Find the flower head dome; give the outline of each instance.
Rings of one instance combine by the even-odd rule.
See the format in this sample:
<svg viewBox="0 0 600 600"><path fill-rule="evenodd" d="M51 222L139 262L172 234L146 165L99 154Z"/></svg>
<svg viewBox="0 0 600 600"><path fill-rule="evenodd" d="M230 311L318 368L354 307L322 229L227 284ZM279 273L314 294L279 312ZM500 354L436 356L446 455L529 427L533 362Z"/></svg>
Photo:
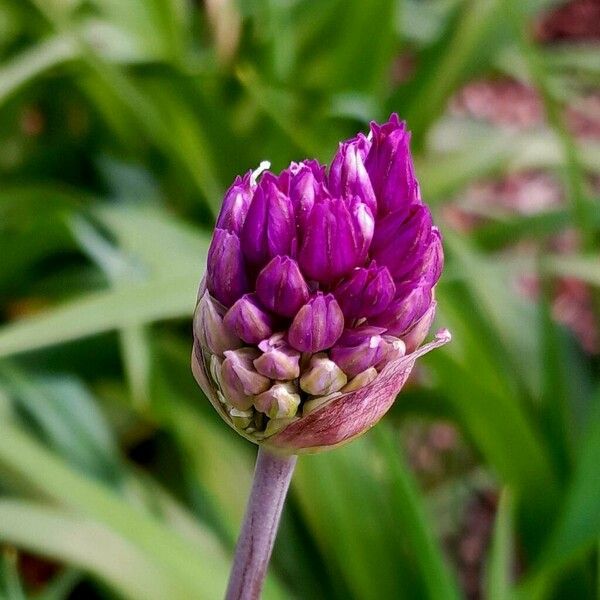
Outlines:
<svg viewBox="0 0 600 600"><path fill-rule="evenodd" d="M395 114L384 124L371 123L371 132L341 143L329 169L312 159L292 164L278 175L266 170L238 177L225 196L208 255L206 275L202 282L194 322L193 371L200 385L223 418L247 439L289 452L311 451L338 445L356 437L376 423L390 407L419 356L449 340L449 332L440 332L434 341L421 347L435 316L434 288L443 268L443 254L439 230L433 225L429 208L422 202L409 148L410 133Z"/></svg>

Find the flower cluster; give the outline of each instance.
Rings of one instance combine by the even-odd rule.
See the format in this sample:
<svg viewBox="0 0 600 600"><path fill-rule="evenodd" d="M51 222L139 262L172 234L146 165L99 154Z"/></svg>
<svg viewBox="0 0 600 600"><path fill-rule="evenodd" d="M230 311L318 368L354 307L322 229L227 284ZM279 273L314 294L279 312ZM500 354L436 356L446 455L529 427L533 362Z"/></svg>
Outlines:
<svg viewBox="0 0 600 600"><path fill-rule="evenodd" d="M445 331L433 342L420 348L435 315L434 287L442 271L443 257L440 234L421 198L409 149L410 134L395 114L383 125L372 123L370 133L341 143L328 170L314 159L292 164L278 175L262 168L237 178L226 194L208 254L206 275L201 285L194 323L195 342L192 363L195 377L225 420L249 439L294 452L333 446L349 440L375 424L392 404L418 356L449 339Z"/></svg>

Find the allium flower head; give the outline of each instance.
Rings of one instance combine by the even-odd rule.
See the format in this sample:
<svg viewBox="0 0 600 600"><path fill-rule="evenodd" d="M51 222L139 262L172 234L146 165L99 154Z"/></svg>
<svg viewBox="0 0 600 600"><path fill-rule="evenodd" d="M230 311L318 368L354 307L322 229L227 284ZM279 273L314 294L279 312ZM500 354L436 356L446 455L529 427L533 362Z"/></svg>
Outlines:
<svg viewBox="0 0 600 600"><path fill-rule="evenodd" d="M419 356L449 341L448 331L439 332L434 341L421 347L435 316L434 288L443 268L443 255L440 232L432 223L430 211L422 201L409 147L410 134L395 114L383 125L372 123L369 137L362 134L340 144L329 169L313 160L292 164L278 175L264 169L237 178L225 196L208 255L206 276L201 285L194 323L194 349L191 362L196 379L224 420L248 439L292 453L333 447L354 438L375 424L390 407Z"/></svg>

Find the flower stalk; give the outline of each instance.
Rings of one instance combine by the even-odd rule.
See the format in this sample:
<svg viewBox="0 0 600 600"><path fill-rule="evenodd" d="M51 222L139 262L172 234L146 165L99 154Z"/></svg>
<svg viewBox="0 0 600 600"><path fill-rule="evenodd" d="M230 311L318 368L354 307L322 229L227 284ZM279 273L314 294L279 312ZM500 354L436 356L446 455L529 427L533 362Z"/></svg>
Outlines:
<svg viewBox="0 0 600 600"><path fill-rule="evenodd" d="M260 596L267 570L286 496L297 460L297 455L278 455L260 445L258 453L252 488L236 550L225 600L257 600Z"/></svg>

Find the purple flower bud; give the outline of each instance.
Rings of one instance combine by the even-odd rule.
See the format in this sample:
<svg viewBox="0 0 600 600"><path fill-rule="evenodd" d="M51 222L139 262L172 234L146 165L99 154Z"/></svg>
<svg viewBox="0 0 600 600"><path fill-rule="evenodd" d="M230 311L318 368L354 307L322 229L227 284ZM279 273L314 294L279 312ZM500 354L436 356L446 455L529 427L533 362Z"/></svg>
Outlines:
<svg viewBox="0 0 600 600"><path fill-rule="evenodd" d="M319 353L312 356L308 367L300 379L300 386L302 390L311 395L316 396L325 396L338 391L347 383L347 376L334 361L328 358L326 354Z"/></svg>
<svg viewBox="0 0 600 600"><path fill-rule="evenodd" d="M372 141L371 148L365 160L365 166L377 198L379 216L383 216L400 209L405 209L409 204L420 203L419 187L415 176L412 158L409 146L410 134L407 130L404 122L400 122L397 114L392 114L389 121L382 125L371 123Z"/></svg>
<svg viewBox="0 0 600 600"><path fill-rule="evenodd" d="M238 176L225 195L219 216L217 220L216 227L221 229L225 229L239 236L241 232L252 198L253 193L255 186L251 181L252 172L250 171L242 178Z"/></svg>
<svg viewBox="0 0 600 600"><path fill-rule="evenodd" d="M348 142L341 143L330 167L329 180L329 189L333 196L351 199L358 196L369 208L373 215L377 215L377 203L371 182L368 175L364 164L364 160L370 146L369 142L363 134L359 134L356 138Z"/></svg>
<svg viewBox="0 0 600 600"><path fill-rule="evenodd" d="M290 199L278 189L278 180L273 174L266 172L262 177L255 192L244 223L241 235L241 241L244 257L251 263L261 265L265 263L274 256L289 254L292 248L292 243L295 237L295 225L293 208Z"/></svg>
<svg viewBox="0 0 600 600"><path fill-rule="evenodd" d="M319 291L311 300L300 309L294 318L289 329L288 338L290 345L300 352L308 352L315 353L332 347L341 335L344 327L344 316L338 304L333 295L329 294L325 296Z"/></svg>
<svg viewBox="0 0 600 600"><path fill-rule="evenodd" d="M437 227L431 227L429 238L425 245L422 256L422 260L417 262L413 270L405 275L404 279L412 281L422 280L432 287L437 283L443 269L444 262L441 235Z"/></svg>
<svg viewBox="0 0 600 600"><path fill-rule="evenodd" d="M299 254L299 263L302 270L308 278L321 282L330 282L348 273L355 267L360 266L364 263L374 230L374 220L370 209L356 198L349 202L339 199L318 197L311 211L302 238L302 242Z"/></svg>
<svg viewBox="0 0 600 600"><path fill-rule="evenodd" d="M372 317L384 311L393 299L396 292L396 287L387 267L377 267L374 260L369 267L355 269L337 286L333 292L346 318Z"/></svg>
<svg viewBox="0 0 600 600"><path fill-rule="evenodd" d="M410 353L415 351L423 342L427 336L435 318L437 302L433 301L423 316L402 336L405 343L406 351Z"/></svg>
<svg viewBox="0 0 600 600"><path fill-rule="evenodd" d="M272 317L262 308L253 294L246 294L236 302L226 313L224 319L224 323L227 328L238 337L249 344L255 344L269 337L273 332L273 324Z"/></svg>
<svg viewBox="0 0 600 600"><path fill-rule="evenodd" d="M426 245L430 238L432 227L431 215L427 207L423 205L415 205L407 211L400 210L390 214L383 218L378 220L371 246L371 256L376 260L378 264L387 266L395 281L405 278L410 273L424 264Z"/></svg>
<svg viewBox="0 0 600 600"><path fill-rule="evenodd" d="M386 330L381 328L364 327L354 330L347 330L341 337L337 345L330 350L330 357L349 377L353 377L378 363L382 358L384 351L383 341L381 335Z"/></svg>
<svg viewBox="0 0 600 600"><path fill-rule="evenodd" d="M254 396L267 390L271 383L269 379L256 372L252 361L258 357L258 350L251 348L242 348L237 350L226 351L224 360L221 366L220 381L223 393L228 402L236 408L242 410L248 410L252 405Z"/></svg>
<svg viewBox="0 0 600 600"><path fill-rule="evenodd" d="M222 229L216 229L207 255L207 287L212 296L226 307L230 306L248 290L248 283L239 239L236 235Z"/></svg>
<svg viewBox="0 0 600 600"><path fill-rule="evenodd" d="M194 323L194 333L201 342L201 344L210 350L215 355L223 356L224 351L239 348L242 344L241 340L232 334L224 324L223 320L215 301L207 291L206 291L200 300L195 312Z"/></svg>
<svg viewBox="0 0 600 600"><path fill-rule="evenodd" d="M309 299L309 290L296 261L286 256L275 256L261 271L256 282L256 293L260 301L265 307L279 315L290 317L294 316L299 309Z"/></svg>
<svg viewBox="0 0 600 600"><path fill-rule="evenodd" d="M248 438L278 451L316 450L346 442L370 428L388 410L419 356L449 341L447 331L421 347L435 316L434 288L444 264L440 234L420 197L409 147L410 133L394 114L386 124L372 124L370 139L361 134L340 144L329 171L314 159L292 164L277 175L270 172L266 161L255 171L235 180L226 194L209 251L206 278L200 289L194 323L193 373L209 399L228 424Z"/></svg>
<svg viewBox="0 0 600 600"><path fill-rule="evenodd" d="M397 297L384 312L370 320L371 325L386 327L388 334L398 337L401 337L408 332L411 328L425 313L433 301L431 288L426 283L417 285L409 283L398 289Z"/></svg>
<svg viewBox="0 0 600 600"><path fill-rule="evenodd" d="M301 399L297 387L288 381L287 383L277 383L273 385L266 391L255 397L254 402L254 406L258 411L266 414L272 419L289 418L296 415Z"/></svg>
<svg viewBox="0 0 600 600"><path fill-rule="evenodd" d="M389 363L397 360L406 355L406 346L404 341L392 335L382 335L383 345L383 355L381 361L375 365L376 369L381 370Z"/></svg>
<svg viewBox="0 0 600 600"><path fill-rule="evenodd" d="M290 171L292 175L290 182L290 198L293 205L298 227L301 231L305 229L308 217L312 209L317 195L321 193L325 179L325 167L314 160L309 160L302 163L293 163L290 167Z"/></svg>
<svg viewBox="0 0 600 600"><path fill-rule="evenodd" d="M284 338L284 333L277 333L267 340L263 340L258 346L263 353L258 358L254 360L254 366L258 372L272 379L285 381L297 378L300 374L300 368L299 364L300 356L299 352L291 348Z"/></svg>

